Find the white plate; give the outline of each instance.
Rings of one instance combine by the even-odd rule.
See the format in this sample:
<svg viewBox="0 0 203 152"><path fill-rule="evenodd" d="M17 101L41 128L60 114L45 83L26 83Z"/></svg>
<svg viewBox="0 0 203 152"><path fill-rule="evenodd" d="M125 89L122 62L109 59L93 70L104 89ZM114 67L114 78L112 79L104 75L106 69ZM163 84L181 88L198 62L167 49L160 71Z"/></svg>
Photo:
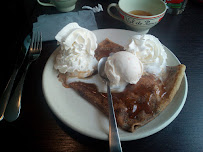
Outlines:
<svg viewBox="0 0 203 152"><path fill-rule="evenodd" d="M78 95L72 89L63 87L61 83L58 80L57 75L57 71L53 67L55 55L57 54L58 49L56 49L50 57L47 62L44 69L43 74L42 83L44 95L46 99L48 105L57 118L61 120L64 124L78 132L87 136L98 139L108 140L108 121L107 117L96 108L88 102ZM183 79L179 90L173 100L163 112L155 119L144 126L136 130L136 132L132 133L127 132L119 128L120 139L123 141L126 141L138 139L151 135L159 131L164 128L168 125L175 119L182 109L185 102L188 90L186 74ZM132 36L136 34L135 32L131 31L116 29L104 29L94 31L99 43L107 38L121 45L126 46L129 42ZM166 52L168 57L167 61L168 65L177 65L181 63L174 54L170 50L165 47Z"/></svg>

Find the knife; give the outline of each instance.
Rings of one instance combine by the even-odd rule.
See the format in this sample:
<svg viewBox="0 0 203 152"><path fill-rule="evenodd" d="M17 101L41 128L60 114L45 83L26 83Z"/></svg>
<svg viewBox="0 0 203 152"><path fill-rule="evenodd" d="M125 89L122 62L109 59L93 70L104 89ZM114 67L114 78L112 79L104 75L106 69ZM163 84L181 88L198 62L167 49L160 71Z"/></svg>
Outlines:
<svg viewBox="0 0 203 152"><path fill-rule="evenodd" d="M27 53L31 42L31 38L29 34L25 39L23 43L23 45L20 52L19 52L16 62L14 66L14 69L12 74L8 82L0 99L0 122L3 119L5 110L8 103L9 98L11 93L14 82L19 69L20 69L21 66L24 61L25 57Z"/></svg>

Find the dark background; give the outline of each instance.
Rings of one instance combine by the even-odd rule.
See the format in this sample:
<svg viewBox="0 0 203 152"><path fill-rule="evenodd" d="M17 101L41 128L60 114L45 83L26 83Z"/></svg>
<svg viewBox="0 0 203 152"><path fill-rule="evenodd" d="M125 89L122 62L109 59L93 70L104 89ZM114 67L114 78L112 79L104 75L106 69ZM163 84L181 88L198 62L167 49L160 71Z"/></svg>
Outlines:
<svg viewBox="0 0 203 152"><path fill-rule="evenodd" d="M159 132L149 137L134 141L122 142L123 151L166 151L199 152L203 151L203 100L203 67L203 9L202 5L193 2L189 0L185 10L181 15L177 15L166 14L161 22L150 30L149 33L154 35L178 57L181 62L187 66L186 72L189 88L186 103L178 117L168 126ZM26 78L23 94L21 113L19 119L13 123L9 123L4 120L0 122L0 145L1 151L17 150L22 151L97 151L108 151L108 142L100 141L84 136L65 126L53 115L46 104L41 87L41 77L44 66L48 58L56 47L56 41L43 42L43 48L42 53L39 59L31 65ZM1 64L0 86L1 95L8 81L13 69L17 54L26 35L32 31L32 23L35 22L38 16L44 14L49 14L60 13L53 7L44 7L39 5L36 0L11 0L2 5L2 19L1 23L3 24L2 32L3 46L2 44L0 66ZM99 29L114 28L126 29L124 24L112 18L107 14L106 9L109 4L118 1L96 0L78 0L75 11L81 10L81 7L85 5L96 6L99 2L103 7L105 12L96 13L95 16Z"/></svg>

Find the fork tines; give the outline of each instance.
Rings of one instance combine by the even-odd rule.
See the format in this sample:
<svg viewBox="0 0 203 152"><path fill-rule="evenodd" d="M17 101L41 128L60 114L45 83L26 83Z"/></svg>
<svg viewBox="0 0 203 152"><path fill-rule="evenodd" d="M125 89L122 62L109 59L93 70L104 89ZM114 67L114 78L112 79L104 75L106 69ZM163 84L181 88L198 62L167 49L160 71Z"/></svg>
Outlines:
<svg viewBox="0 0 203 152"><path fill-rule="evenodd" d="M30 48L30 50L37 51L39 50L40 52L42 49L42 33L40 32L33 32L32 37Z"/></svg>

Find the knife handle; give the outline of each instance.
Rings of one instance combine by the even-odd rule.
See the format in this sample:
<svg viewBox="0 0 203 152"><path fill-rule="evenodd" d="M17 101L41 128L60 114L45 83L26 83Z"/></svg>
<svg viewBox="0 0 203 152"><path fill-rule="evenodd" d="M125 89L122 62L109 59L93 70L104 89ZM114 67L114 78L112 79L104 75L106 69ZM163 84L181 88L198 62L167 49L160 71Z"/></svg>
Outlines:
<svg viewBox="0 0 203 152"><path fill-rule="evenodd" d="M30 64L28 64L25 70L22 75L20 80L17 85L17 86L14 91L13 95L12 95L6 108L6 110L4 116L6 120L6 121L11 122L15 121L19 116L21 107L21 101L22 93L24 82L27 72L28 68L29 68Z"/></svg>
<svg viewBox="0 0 203 152"><path fill-rule="evenodd" d="M4 91L0 99L0 121L3 119L5 110L10 96L11 92L14 82L15 79L18 71L18 68L15 68L10 78Z"/></svg>

